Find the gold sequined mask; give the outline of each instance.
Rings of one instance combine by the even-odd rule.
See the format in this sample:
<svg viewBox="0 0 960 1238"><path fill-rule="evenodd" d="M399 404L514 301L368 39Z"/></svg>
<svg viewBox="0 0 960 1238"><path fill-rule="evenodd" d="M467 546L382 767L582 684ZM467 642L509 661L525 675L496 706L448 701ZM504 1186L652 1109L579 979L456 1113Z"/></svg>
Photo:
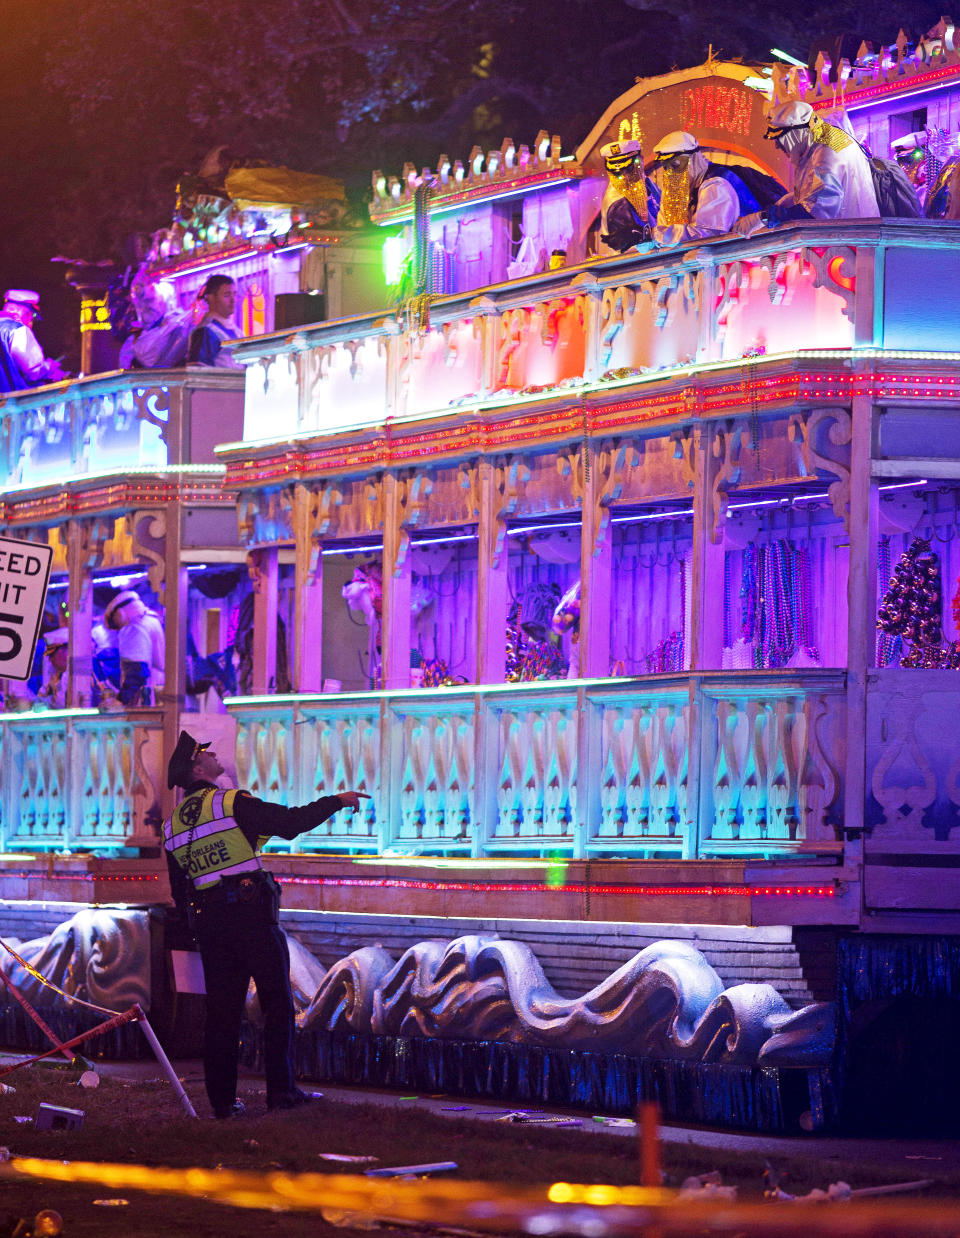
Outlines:
<svg viewBox="0 0 960 1238"><path fill-rule="evenodd" d="M690 197L689 159L682 169L673 168L668 165L661 165L660 173L661 198L657 224L666 226L687 224L688 220Z"/></svg>
<svg viewBox="0 0 960 1238"><path fill-rule="evenodd" d="M622 171L615 172L608 169L608 181L615 191L629 202L643 223L647 222L647 195L644 175L641 169L630 166Z"/></svg>

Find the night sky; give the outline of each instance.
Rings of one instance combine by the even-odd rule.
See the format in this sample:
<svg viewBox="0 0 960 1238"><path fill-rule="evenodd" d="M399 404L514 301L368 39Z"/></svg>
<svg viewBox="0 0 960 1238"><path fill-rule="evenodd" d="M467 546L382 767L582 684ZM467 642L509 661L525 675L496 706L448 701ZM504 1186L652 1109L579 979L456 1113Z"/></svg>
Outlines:
<svg viewBox="0 0 960 1238"><path fill-rule="evenodd" d="M686 0L669 0L670 11L630 0L384 0L374 8L355 0L284 0L284 22L261 0L223 0L217 7L194 0L3 0L7 16L0 48L0 147L5 187L0 244L0 287L33 287L43 294L44 319L36 331L47 351L75 368L79 348L78 301L53 258L131 261L130 236L167 225L179 176L197 169L210 148L224 144L237 159L278 163L342 177L361 215L373 168L399 174L404 161L434 166L440 152L464 159L475 142L490 150L506 136L531 144L541 126L562 136L564 151L571 151L611 100L641 77L703 62L709 46L727 57L767 58L772 45L806 58L812 41L832 30L847 30L843 51L854 54L861 38L892 41L900 25L917 35L937 21L938 6L881 0L866 13L860 4L773 10L758 0L721 0L709 8Z"/></svg>

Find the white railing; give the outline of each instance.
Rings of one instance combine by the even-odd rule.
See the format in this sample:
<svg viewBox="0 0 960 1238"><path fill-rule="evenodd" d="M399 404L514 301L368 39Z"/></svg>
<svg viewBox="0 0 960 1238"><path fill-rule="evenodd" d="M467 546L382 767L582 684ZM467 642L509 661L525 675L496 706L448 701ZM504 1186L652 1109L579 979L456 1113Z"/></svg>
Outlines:
<svg viewBox="0 0 960 1238"><path fill-rule="evenodd" d="M563 681L492 687L293 697L236 698L227 705L237 724L237 778L255 794L296 805L350 788L371 795L359 813L340 813L293 845L293 850L488 855L508 853L631 856L769 855L838 850L836 825L842 812L845 720L845 674L819 671L731 674L723 672L604 681Z"/></svg>
<svg viewBox="0 0 960 1238"><path fill-rule="evenodd" d="M161 757L162 711L145 708L121 714L100 714L95 710L72 710L0 715L0 769L3 781L0 796L0 834L3 851L102 850L157 845Z"/></svg>
<svg viewBox="0 0 960 1238"><path fill-rule="evenodd" d="M66 484L94 476L154 471L198 461L211 462L213 443L237 437L242 421L243 375L222 371L182 370L119 372L77 379L0 397L0 490L16 494L16 490Z"/></svg>
<svg viewBox="0 0 960 1238"><path fill-rule="evenodd" d="M938 317L939 297L958 274L957 224L922 220L808 222L742 239L600 260L491 288L485 294L440 298L433 306L428 331L372 315L244 341L235 352L248 363L244 439L249 446L372 427L481 404L505 404L529 394L748 358L859 346L941 350L953 346Z"/></svg>

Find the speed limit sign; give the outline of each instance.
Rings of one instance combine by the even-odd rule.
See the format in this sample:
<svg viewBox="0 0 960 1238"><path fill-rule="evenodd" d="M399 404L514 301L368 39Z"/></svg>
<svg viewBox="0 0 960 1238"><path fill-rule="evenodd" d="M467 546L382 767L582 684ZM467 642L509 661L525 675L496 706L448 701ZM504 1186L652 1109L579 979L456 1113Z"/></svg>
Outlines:
<svg viewBox="0 0 960 1238"><path fill-rule="evenodd" d="M50 546L0 537L0 677L25 681L30 675L34 651L42 618L53 552Z"/></svg>

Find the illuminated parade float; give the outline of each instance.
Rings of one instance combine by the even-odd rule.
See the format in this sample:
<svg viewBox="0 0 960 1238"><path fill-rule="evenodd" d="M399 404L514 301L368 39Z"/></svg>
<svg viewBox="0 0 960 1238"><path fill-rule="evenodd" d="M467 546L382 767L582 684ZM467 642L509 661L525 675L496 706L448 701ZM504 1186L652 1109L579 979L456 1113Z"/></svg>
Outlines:
<svg viewBox="0 0 960 1238"><path fill-rule="evenodd" d="M68 651L60 677L44 662L35 691L8 683L0 732L3 777L0 930L102 1001L151 1004L176 1041L164 926L160 822L173 806L164 771L180 728L213 742L243 788L290 805L353 788L372 797L295 841L270 844L293 948L302 1068L313 1077L473 1093L630 1113L639 1095L656 1096L667 1116L771 1130L956 1125L960 965L960 628L960 317L960 248L948 204L960 113L960 62L948 23L921 42L812 68L711 63L636 83L570 155L550 136L391 178L375 173L369 224L353 228L342 209L291 206L281 195L195 193L153 245L146 273L172 282L184 307L213 270L236 277L245 336L231 351L243 368L114 371L11 396L0 406L3 533L55 549L48 612ZM646 154L672 129L692 132L713 159L791 182L790 164L763 136L769 105L796 98L847 121L878 155L900 151L932 218L795 221L750 235L616 253L601 241L605 144L638 141ZM134 682L122 642L152 623L163 630L162 657ZM1 1017L8 1040L24 1027L13 1005ZM400 311L387 288L407 280ZM22 968L10 975L42 1001Z"/></svg>

